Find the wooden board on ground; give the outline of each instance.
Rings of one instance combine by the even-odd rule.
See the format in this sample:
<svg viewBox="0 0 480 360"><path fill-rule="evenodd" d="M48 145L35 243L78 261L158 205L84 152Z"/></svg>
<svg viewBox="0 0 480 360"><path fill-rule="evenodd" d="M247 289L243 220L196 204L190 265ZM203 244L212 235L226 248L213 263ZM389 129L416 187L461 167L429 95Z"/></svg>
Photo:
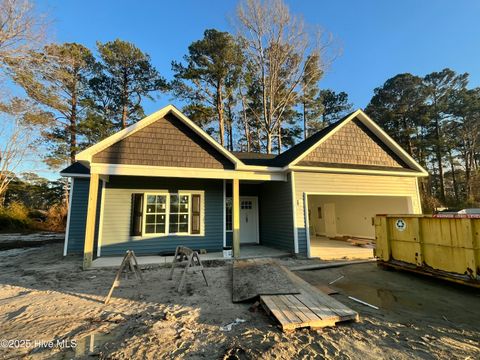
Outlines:
<svg viewBox="0 0 480 360"><path fill-rule="evenodd" d="M239 302L253 299L261 295L282 295L299 294L298 290L288 275L287 270L271 259L248 259L244 260L234 260L233 265L232 298L233 302Z"/></svg>
<svg viewBox="0 0 480 360"><path fill-rule="evenodd" d="M260 296L261 303L267 312L271 313L278 321L283 331L290 331L299 328L308 328L316 329L334 325L339 322L346 321L358 321L359 317L358 313L349 308L335 299L324 293L288 270L282 267L289 278L295 285L300 290L300 294L284 295L264 295Z"/></svg>

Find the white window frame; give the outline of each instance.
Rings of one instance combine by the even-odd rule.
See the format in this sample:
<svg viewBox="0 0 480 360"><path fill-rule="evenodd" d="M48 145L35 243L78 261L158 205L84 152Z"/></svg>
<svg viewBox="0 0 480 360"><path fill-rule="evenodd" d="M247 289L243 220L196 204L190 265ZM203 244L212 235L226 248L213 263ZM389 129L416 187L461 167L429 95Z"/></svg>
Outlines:
<svg viewBox="0 0 480 360"><path fill-rule="evenodd" d="M205 192L196 190L180 190L177 192L160 191L150 192L144 192L143 195L144 199L143 203L142 228L142 237L149 237L184 236L195 237L204 236L205 202ZM147 195L162 196L166 196L166 210L165 214L166 218L165 225L165 233L145 233L147 211L146 213L147 199ZM189 196L188 223L188 232L176 233L170 233L170 195L186 196L185 195ZM192 195L200 195L200 234L191 234L192 205Z"/></svg>
<svg viewBox="0 0 480 360"><path fill-rule="evenodd" d="M149 192L143 194L143 202L142 225L142 237L162 237L168 235L169 215L169 206L170 200L169 193L164 191L158 192ZM156 196L166 196L166 209L165 214L166 218L165 225L165 233L146 233L146 227L147 205L147 195Z"/></svg>
<svg viewBox="0 0 480 360"><path fill-rule="evenodd" d="M176 195L180 198L182 196L188 196L188 223L187 221L188 228L187 232L177 232L170 234L170 228L166 229L169 234L173 236L180 236L191 235L191 207L192 209L191 202L191 193L184 192L182 191L178 191L178 192L169 194L168 209L168 226L170 226L170 218L171 214L170 209L170 198L172 195ZM180 215L180 212L175 213ZM179 205L180 207L180 202Z"/></svg>

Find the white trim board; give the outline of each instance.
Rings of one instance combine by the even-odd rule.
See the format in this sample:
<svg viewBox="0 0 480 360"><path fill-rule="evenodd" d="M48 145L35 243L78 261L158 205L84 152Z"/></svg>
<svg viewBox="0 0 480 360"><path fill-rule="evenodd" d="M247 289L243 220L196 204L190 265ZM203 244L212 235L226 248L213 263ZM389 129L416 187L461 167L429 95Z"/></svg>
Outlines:
<svg viewBox="0 0 480 360"><path fill-rule="evenodd" d="M223 206L222 204L223 210L223 247L226 247L226 180L223 180Z"/></svg>
<svg viewBox="0 0 480 360"><path fill-rule="evenodd" d="M104 213L105 193L106 181L102 179L102 183L100 200L101 202L100 206L99 223L98 233L97 236L98 236L97 241L97 257L101 257L101 248L103 233L103 219Z"/></svg>
<svg viewBox="0 0 480 360"><path fill-rule="evenodd" d="M296 200L296 193L295 182L294 173L292 170L290 181L291 179L292 200L293 223L294 246L294 250L295 254L299 254L298 233L297 227L296 210L296 205L297 207Z"/></svg>
<svg viewBox="0 0 480 360"><path fill-rule="evenodd" d="M69 196L69 200L67 217L66 226L65 236L64 245L63 256L66 256L68 251L68 244L70 227L71 215L72 204L74 187L74 179L76 179L72 177L71 182L71 186Z"/></svg>
<svg viewBox="0 0 480 360"><path fill-rule="evenodd" d="M294 166L290 166L289 169L301 172L313 172L336 173L362 174L381 175L397 176L408 177L422 177L429 176L419 172L400 171L380 170L363 169L332 167L318 167L300 166L296 165Z"/></svg>
<svg viewBox="0 0 480 360"><path fill-rule="evenodd" d="M310 231L310 227L308 213L309 206L308 205L308 193L304 192L304 197L303 195L304 201L304 219L306 239L307 253L307 258L311 258L311 252Z"/></svg>
<svg viewBox="0 0 480 360"><path fill-rule="evenodd" d="M167 177L190 178L219 179L263 180L286 181L286 174L283 172L278 172L239 170L223 170L196 168L186 168L138 165L112 164L105 164L95 163L91 165L91 172L106 175L150 176Z"/></svg>

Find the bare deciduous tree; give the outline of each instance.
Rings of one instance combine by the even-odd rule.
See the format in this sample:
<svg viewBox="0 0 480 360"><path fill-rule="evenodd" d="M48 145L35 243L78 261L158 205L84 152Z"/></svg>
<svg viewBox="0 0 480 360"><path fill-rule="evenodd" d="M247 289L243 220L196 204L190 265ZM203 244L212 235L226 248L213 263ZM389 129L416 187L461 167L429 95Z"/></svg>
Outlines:
<svg viewBox="0 0 480 360"><path fill-rule="evenodd" d="M250 108L251 113L255 116L261 125L266 141L266 152L271 154L273 138L278 135L278 147L281 152L281 129L284 116L298 103L302 88L309 85L309 76L308 71L314 71L307 63L314 53L319 60L319 66L325 67L324 53L331 41L323 42L321 31L309 31L301 18L292 15L287 6L282 0L245 0L237 7L238 30L241 40L245 45L246 58L249 63L247 67L255 80L260 86L261 107L257 109ZM313 75L311 81L317 81Z"/></svg>
<svg viewBox="0 0 480 360"><path fill-rule="evenodd" d="M13 173L24 160L27 154L31 153L31 145L34 138L38 133L35 128L37 124L49 117L38 117L39 114L29 102L25 100L14 99L9 101L4 100L9 98L6 86L1 86L0 91L1 96L0 104L0 205ZM6 72L6 68L14 59L16 64L22 64L21 60L27 56L29 52L39 47L45 38L47 25L46 17L36 12L32 2L28 0L0 0L0 85L2 85Z"/></svg>
<svg viewBox="0 0 480 360"><path fill-rule="evenodd" d="M24 161L31 159L35 156L38 145L35 141L39 135L41 130L51 119L50 115L37 109L30 101L15 98L7 104L0 104L0 205L2 204L5 192L16 171Z"/></svg>
<svg viewBox="0 0 480 360"><path fill-rule="evenodd" d="M0 0L0 66L4 66L7 60L13 58L19 59L24 56L31 50L40 46L45 38L46 34L47 21L45 16L40 14L36 13L32 2L28 0Z"/></svg>

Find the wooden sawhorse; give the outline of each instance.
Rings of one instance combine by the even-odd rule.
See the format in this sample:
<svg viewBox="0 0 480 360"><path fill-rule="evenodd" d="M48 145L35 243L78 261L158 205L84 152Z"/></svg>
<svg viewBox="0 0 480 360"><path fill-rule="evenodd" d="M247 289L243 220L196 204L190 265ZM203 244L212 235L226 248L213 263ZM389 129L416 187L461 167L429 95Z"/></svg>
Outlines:
<svg viewBox="0 0 480 360"><path fill-rule="evenodd" d="M204 269L199 257L198 253L189 248L182 246L178 246L176 249L169 277L169 280L172 280L175 266L182 262L186 260L187 262L180 281L177 291L180 293L185 283L186 276L189 271L195 272L200 270L207 286L208 286L208 282L204 272Z"/></svg>
<svg viewBox="0 0 480 360"><path fill-rule="evenodd" d="M139 268L137 260L133 250L127 250L126 255L125 255L118 271L115 278L111 288L103 304L108 304L115 288L119 286L120 282L120 277L124 270L128 273L128 271L134 273L136 278L143 282L143 277Z"/></svg>

